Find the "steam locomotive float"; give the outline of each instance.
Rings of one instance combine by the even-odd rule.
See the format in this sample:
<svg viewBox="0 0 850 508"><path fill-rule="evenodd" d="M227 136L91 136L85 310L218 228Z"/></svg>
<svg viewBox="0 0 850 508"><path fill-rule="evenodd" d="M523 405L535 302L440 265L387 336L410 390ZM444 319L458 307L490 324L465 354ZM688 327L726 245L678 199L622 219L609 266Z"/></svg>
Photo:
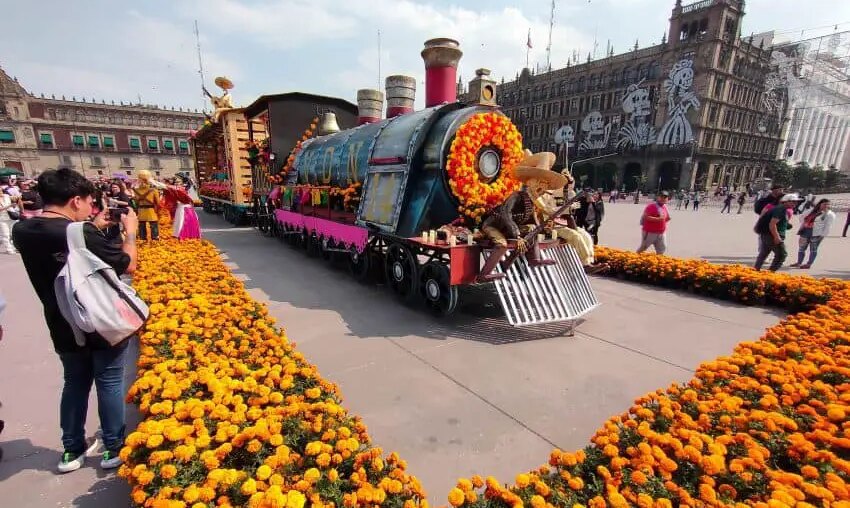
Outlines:
<svg viewBox="0 0 850 508"><path fill-rule="evenodd" d="M379 119L383 108L381 91L365 90L358 91L359 126L335 132L334 119L326 114L319 129L326 134L304 140L291 154L282 184L257 206L256 215L261 229L314 256L347 263L354 277L364 282L377 274L404 303L422 302L437 315L449 315L457 308L460 286L475 284L483 261L490 255L486 241L456 240L451 233L433 235L469 212L469 189L458 188L459 180L452 181L448 171L452 147L460 131L483 119L515 129L496 106L495 83L482 68L470 85L470 92L478 96L477 104L465 105L456 101L455 71L461 52L457 42L450 39L428 40L422 54L426 64L426 108L413 111L414 79L401 76L389 76L387 119ZM572 249L555 240L541 242L543 258L557 260L557 264L532 267L521 257L504 272L506 276L494 283L509 322L516 326L556 322L572 322L598 305L578 258ZM476 149L472 166L481 182L498 182L505 168L505 152L478 133L484 144Z"/></svg>

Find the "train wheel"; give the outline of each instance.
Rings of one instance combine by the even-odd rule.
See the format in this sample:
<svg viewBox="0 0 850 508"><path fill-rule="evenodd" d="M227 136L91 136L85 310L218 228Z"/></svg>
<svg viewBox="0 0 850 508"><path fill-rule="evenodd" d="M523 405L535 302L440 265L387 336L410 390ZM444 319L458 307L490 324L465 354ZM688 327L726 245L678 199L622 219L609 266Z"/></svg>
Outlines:
<svg viewBox="0 0 850 508"><path fill-rule="evenodd" d="M356 249L352 248L348 256L348 263L352 276L359 282L364 283L369 280L370 272L370 255L367 247L363 252L358 252Z"/></svg>
<svg viewBox="0 0 850 508"><path fill-rule="evenodd" d="M408 247L400 244L391 244L387 250L385 261L385 274L387 283L393 292L403 301L407 303L413 302L418 295L419 277L417 259Z"/></svg>
<svg viewBox="0 0 850 508"><path fill-rule="evenodd" d="M309 233L306 239L306 248L308 256L313 257L319 257L322 252L321 244L318 236L314 233Z"/></svg>
<svg viewBox="0 0 850 508"><path fill-rule="evenodd" d="M321 256L325 261L331 260L334 253L328 249L336 249L336 243L332 238L324 237L320 238L320 244Z"/></svg>
<svg viewBox="0 0 850 508"><path fill-rule="evenodd" d="M457 306L458 302L458 291L456 286L450 285L450 276L449 271L445 264L437 261L430 261L423 267L420 279L420 292L426 305L431 312L439 316L447 316L453 313Z"/></svg>

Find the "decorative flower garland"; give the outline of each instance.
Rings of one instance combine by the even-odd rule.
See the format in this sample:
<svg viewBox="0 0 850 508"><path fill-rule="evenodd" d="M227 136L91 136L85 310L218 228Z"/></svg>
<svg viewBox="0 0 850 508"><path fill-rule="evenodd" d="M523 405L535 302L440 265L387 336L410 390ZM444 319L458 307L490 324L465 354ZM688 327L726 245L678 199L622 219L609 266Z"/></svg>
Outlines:
<svg viewBox="0 0 850 508"><path fill-rule="evenodd" d="M507 116L495 112L476 114L466 121L458 130L451 146L446 166L450 188L460 203L458 211L475 224L479 223L486 212L503 202L513 192L519 189L521 185L512 172L523 157L522 136ZM488 147L499 152L501 156L501 171L493 181L487 182L479 174L477 167L479 153Z"/></svg>
<svg viewBox="0 0 850 508"><path fill-rule="evenodd" d="M221 181L213 181L205 182L200 186L199 193L201 196L219 199L230 199L231 184L229 180L225 180Z"/></svg>
<svg viewBox="0 0 850 508"><path fill-rule="evenodd" d="M361 183L358 182L350 184L347 188L334 188L330 191L331 196L337 196L342 198L342 203L343 209L347 212L356 212L361 199L362 189Z"/></svg>

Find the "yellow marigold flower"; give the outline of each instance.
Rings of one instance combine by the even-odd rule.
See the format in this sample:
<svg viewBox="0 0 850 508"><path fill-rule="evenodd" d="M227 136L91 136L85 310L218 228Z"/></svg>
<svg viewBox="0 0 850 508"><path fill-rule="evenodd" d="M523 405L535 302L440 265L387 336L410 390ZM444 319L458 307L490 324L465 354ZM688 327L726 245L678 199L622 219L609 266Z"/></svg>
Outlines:
<svg viewBox="0 0 850 508"><path fill-rule="evenodd" d="M306 501L305 496L301 493L297 491L289 491L287 495L286 508L303 508Z"/></svg>
<svg viewBox="0 0 850 508"><path fill-rule="evenodd" d="M313 456L318 455L321 451L322 447L322 443L319 441L314 441L307 444L305 448L305 454L309 456Z"/></svg>
<svg viewBox="0 0 850 508"><path fill-rule="evenodd" d="M163 443L164 439L162 435L152 435L147 438L146 443L147 448L156 448Z"/></svg>
<svg viewBox="0 0 850 508"><path fill-rule="evenodd" d="M199 499L201 492L196 485L189 485L183 492L183 501L186 501L188 503L193 503Z"/></svg>
<svg viewBox="0 0 850 508"><path fill-rule="evenodd" d="M160 470L160 475L165 479L170 479L176 476L177 472L177 468L172 464L168 464L163 466Z"/></svg>
<svg viewBox="0 0 850 508"><path fill-rule="evenodd" d="M270 477L272 473L272 469L267 465L263 464L256 471L256 477L260 480L264 481Z"/></svg>
<svg viewBox="0 0 850 508"><path fill-rule="evenodd" d="M448 501L451 505L455 507L459 507L463 505L465 501L465 497L464 492L458 488L454 488L449 491L448 497Z"/></svg>
<svg viewBox="0 0 850 508"><path fill-rule="evenodd" d="M309 468L304 474L304 479L312 483L316 482L321 476L321 474L318 469L314 468Z"/></svg>
<svg viewBox="0 0 850 508"><path fill-rule="evenodd" d="M247 496L251 496L253 494L257 491L257 486L256 482L253 478L249 478L241 485L240 490L241 493Z"/></svg>
<svg viewBox="0 0 850 508"><path fill-rule="evenodd" d="M546 506L546 502L544 498L542 496L538 495L533 495L530 501L532 507L535 508L543 508Z"/></svg>
<svg viewBox="0 0 850 508"><path fill-rule="evenodd" d="M530 483L530 478L528 474L526 474L522 473L522 474L517 475L515 479L516 486L519 488L523 488L527 487Z"/></svg>

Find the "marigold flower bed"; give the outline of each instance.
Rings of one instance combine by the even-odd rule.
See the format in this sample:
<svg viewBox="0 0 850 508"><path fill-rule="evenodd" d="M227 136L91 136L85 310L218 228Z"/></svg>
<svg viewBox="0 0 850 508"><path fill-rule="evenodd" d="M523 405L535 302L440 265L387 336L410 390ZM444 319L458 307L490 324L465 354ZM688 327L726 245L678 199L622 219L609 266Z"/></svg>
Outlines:
<svg viewBox="0 0 850 508"><path fill-rule="evenodd" d="M702 364L691 381L640 397L628 412L610 419L597 431L588 447L578 452L553 451L546 466L518 476L509 488L492 478L461 479L448 496L450 505L486 508L531 506L650 507L695 506L850 507L850 286L843 282L755 272L749 269L600 249L597 256L625 278L686 289L751 304L766 303L807 311L793 315L768 330L759 341L741 343L732 355ZM379 505L408 508L428 505L417 480L406 472L402 459L372 447L363 424L340 407L339 391L296 351L259 303L251 299L208 243L168 241L145 245L135 286L151 305L152 317L142 338L139 378L128 394L146 418L127 439L121 473L133 486L133 501L144 506L328 506Z"/></svg>
<svg viewBox="0 0 850 508"><path fill-rule="evenodd" d="M140 339L139 375L128 394L128 400L137 403L145 419L127 437L121 456L125 462L118 473L132 484L132 499L137 505L154 507L261 506L297 508L330 505L351 507L378 504L407 508L428 507L418 480L405 472L406 464L395 454L384 457L381 449L372 447L364 423L341 407L338 387L323 379L286 338L284 331L276 329L264 306L253 300L221 261L215 248L207 242L166 240L144 244L141 249L141 268L135 275L134 286L151 307L151 317Z"/></svg>

